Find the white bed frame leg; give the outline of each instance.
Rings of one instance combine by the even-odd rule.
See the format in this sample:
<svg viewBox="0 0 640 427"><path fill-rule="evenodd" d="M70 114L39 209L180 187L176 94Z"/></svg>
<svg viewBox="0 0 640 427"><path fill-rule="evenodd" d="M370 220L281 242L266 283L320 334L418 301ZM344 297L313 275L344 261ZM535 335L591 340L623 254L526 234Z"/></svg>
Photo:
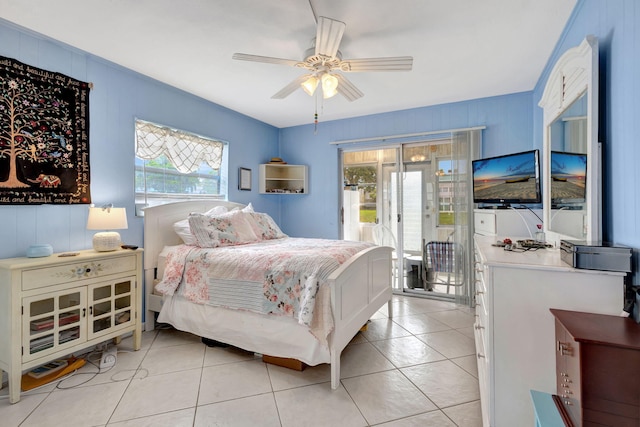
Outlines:
<svg viewBox="0 0 640 427"><path fill-rule="evenodd" d="M388 316L389 318L393 318L393 312L392 299L389 299L388 303L387 301L388 309Z"/></svg>
<svg viewBox="0 0 640 427"><path fill-rule="evenodd" d="M337 389L340 383L340 360L341 352L331 351L331 387L334 391Z"/></svg>

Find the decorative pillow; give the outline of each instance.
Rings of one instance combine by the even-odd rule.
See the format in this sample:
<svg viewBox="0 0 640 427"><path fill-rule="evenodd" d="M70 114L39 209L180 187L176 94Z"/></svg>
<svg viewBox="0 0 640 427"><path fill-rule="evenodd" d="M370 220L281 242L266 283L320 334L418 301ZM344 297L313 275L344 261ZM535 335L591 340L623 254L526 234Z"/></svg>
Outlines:
<svg viewBox="0 0 640 427"><path fill-rule="evenodd" d="M256 236L262 240L266 240L283 238L288 236L282 232L273 219L269 215L265 213L252 212L247 214L253 219L250 223Z"/></svg>
<svg viewBox="0 0 640 427"><path fill-rule="evenodd" d="M242 244L251 243L259 240L247 219L245 214L239 210L217 215L190 214L189 219L190 230L197 240L197 245L201 247L212 247L238 245Z"/></svg>
<svg viewBox="0 0 640 427"><path fill-rule="evenodd" d="M183 240L184 244L193 246L197 245L197 241L195 237L192 233L189 224L188 218L174 223L174 230L179 237ZM205 211L205 215L217 215L222 214L227 212L229 210L224 206L215 206L215 207L206 212Z"/></svg>

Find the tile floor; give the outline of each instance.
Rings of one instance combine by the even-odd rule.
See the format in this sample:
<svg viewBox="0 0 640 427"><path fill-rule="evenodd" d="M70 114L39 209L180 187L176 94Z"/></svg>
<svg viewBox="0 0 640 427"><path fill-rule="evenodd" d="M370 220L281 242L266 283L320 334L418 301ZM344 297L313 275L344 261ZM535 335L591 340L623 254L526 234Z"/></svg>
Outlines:
<svg viewBox="0 0 640 427"><path fill-rule="evenodd" d="M202 344L199 337L170 329L163 329L143 333L143 349L131 353L131 338L125 339L118 347L117 363L111 370L95 375L99 368L88 364L75 375L57 383L23 394L19 403L12 405L8 402L6 385L0 392L0 426L155 426L375 426L398 427L421 426L463 427L482 426L472 326L474 319L471 309L448 302L398 296L393 296L394 318L388 319L386 306L373 317L366 331L359 333L343 352L341 386L333 392L330 387L330 370L328 365L310 367L301 372L263 363L259 357L236 349L210 348ZM100 361L97 353L92 360Z"/></svg>

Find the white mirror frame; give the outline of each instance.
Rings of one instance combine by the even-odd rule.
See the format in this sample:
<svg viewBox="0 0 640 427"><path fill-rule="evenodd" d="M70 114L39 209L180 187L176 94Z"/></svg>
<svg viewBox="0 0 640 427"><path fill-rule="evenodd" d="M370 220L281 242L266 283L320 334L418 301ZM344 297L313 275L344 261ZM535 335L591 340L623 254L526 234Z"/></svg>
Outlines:
<svg viewBox="0 0 640 427"><path fill-rule="evenodd" d="M544 227L547 240L558 247L561 239L572 240L584 240L591 244L602 240L601 199L601 155L598 137L598 39L593 36L587 36L579 46L569 49L560 57L549 75L539 106L543 108L543 197ZM555 214L551 208L551 183L550 158L551 152L550 125L584 93L587 97L587 155L586 214L583 218L584 236L570 236L551 230L550 226Z"/></svg>

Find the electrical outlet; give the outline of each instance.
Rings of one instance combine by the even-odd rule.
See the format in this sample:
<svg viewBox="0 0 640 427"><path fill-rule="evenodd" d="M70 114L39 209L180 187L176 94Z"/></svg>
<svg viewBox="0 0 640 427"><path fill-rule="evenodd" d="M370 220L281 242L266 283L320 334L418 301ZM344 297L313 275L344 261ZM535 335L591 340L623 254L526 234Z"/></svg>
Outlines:
<svg viewBox="0 0 640 427"><path fill-rule="evenodd" d="M117 358L117 347L113 346L113 347L107 349L103 351L100 363L100 370L112 368L116 364Z"/></svg>

